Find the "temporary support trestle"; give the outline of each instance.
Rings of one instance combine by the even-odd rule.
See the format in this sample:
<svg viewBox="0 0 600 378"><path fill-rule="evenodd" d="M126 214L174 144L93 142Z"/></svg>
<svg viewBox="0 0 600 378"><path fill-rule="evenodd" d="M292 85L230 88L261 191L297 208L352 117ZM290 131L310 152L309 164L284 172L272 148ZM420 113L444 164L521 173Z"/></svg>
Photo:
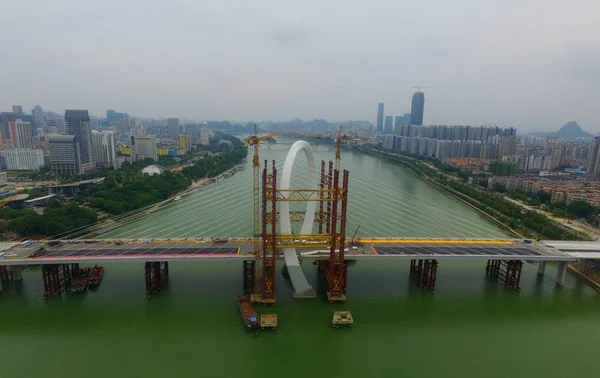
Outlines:
<svg viewBox="0 0 600 378"><path fill-rule="evenodd" d="M336 296L332 298L330 288L334 287L335 283L330 281L335 277L332 277L331 272L332 272L330 260L316 260L317 270L319 274L321 274L327 285L328 291L327 291L329 303L338 302L342 302L346 300L346 295L345 297L347 282L347 263L344 261L343 265L338 265L341 269L341 281L338 277L337 285L339 285L339 289Z"/></svg>
<svg viewBox="0 0 600 378"><path fill-rule="evenodd" d="M254 278L255 272L254 265L254 261L250 260L243 260L243 290L245 294L251 294L254 290Z"/></svg>
<svg viewBox="0 0 600 378"><path fill-rule="evenodd" d="M169 276L168 262L145 262L145 270L146 292L148 297L151 297L153 293L156 293L160 292L161 288L167 283Z"/></svg>
<svg viewBox="0 0 600 378"><path fill-rule="evenodd" d="M411 259L410 264L410 269L409 273L412 280L420 286L425 289L433 291L434 290L437 277L437 268L438 264L437 260L433 260Z"/></svg>
<svg viewBox="0 0 600 378"><path fill-rule="evenodd" d="M42 265L42 274L44 289L44 297L55 295L60 295L62 291L66 291L70 288L71 280L79 274L79 264L48 264L46 265Z"/></svg>
<svg viewBox="0 0 600 378"><path fill-rule="evenodd" d="M498 280L508 287L520 290L519 286L520 282L523 262L520 260L487 260L486 274L489 278Z"/></svg>

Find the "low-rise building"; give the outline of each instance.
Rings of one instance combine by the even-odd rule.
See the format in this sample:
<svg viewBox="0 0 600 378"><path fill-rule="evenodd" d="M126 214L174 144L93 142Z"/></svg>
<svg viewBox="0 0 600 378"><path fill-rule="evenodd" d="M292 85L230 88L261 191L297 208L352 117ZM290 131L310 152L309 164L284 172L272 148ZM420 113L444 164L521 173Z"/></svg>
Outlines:
<svg viewBox="0 0 600 378"><path fill-rule="evenodd" d="M0 156L2 156L7 170L23 170L34 171L44 166L44 155L43 150L30 148L17 148L13 149L9 149L0 151Z"/></svg>

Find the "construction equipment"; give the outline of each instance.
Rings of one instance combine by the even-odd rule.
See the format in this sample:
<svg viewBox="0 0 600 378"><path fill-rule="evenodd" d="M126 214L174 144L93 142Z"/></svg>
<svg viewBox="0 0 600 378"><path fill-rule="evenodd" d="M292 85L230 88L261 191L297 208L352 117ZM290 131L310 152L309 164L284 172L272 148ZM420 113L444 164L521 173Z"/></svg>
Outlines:
<svg viewBox="0 0 600 378"><path fill-rule="evenodd" d="M253 229L254 251L253 249L254 259L254 274L253 281L254 293L257 293L258 289L258 268L261 252L260 242L261 238L261 228L260 215L261 211L260 204L260 168L259 149L260 143L269 139L277 135L277 133L272 132L263 136L258 136L258 129L256 123L254 126L254 134L244 139L245 146L254 146L253 163L253 208L254 214Z"/></svg>
<svg viewBox="0 0 600 378"><path fill-rule="evenodd" d="M358 240L356 237L358 231L360 228L360 224L355 231L349 243L351 246L355 246L362 245L362 243L359 238Z"/></svg>
<svg viewBox="0 0 600 378"><path fill-rule="evenodd" d="M336 142L335 163L335 169L338 170L340 169L341 155L341 142L344 141L367 142L370 141L370 138L362 137L356 137L342 134L343 130L340 125L337 135L333 135L317 134L307 133L289 132L279 133L279 135L297 136L302 137L318 139L324 139L333 140Z"/></svg>

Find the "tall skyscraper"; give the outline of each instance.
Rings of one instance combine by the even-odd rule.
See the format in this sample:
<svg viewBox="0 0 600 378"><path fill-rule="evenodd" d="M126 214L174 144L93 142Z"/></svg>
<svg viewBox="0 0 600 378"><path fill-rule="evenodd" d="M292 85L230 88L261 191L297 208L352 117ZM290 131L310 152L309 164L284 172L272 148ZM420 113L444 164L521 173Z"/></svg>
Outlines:
<svg viewBox="0 0 600 378"><path fill-rule="evenodd" d="M178 139L179 131L179 119L177 118L168 118L167 123L167 134L169 138L176 140Z"/></svg>
<svg viewBox="0 0 600 378"><path fill-rule="evenodd" d="M200 131L200 143L204 145L208 145L210 141L210 136L206 120L205 122L202 123Z"/></svg>
<svg viewBox="0 0 600 378"><path fill-rule="evenodd" d="M9 134L9 138L11 142L11 148L33 148L33 141L31 128L31 124L28 122L24 122L20 119L16 119L18 120L8 122Z"/></svg>
<svg viewBox="0 0 600 378"><path fill-rule="evenodd" d="M82 173L80 162L81 161L80 144L77 136L73 135L54 135L49 138L50 159L50 163L52 174L55 176L78 175Z"/></svg>
<svg viewBox="0 0 600 378"><path fill-rule="evenodd" d="M97 166L101 166L105 167L112 166L116 168L116 146L113 132L106 130L100 132L93 130L92 133L92 142L94 155Z"/></svg>
<svg viewBox="0 0 600 378"><path fill-rule="evenodd" d="M588 173L595 174L600 174L600 137L595 137L592 144L591 148L589 150L586 168Z"/></svg>
<svg viewBox="0 0 600 378"><path fill-rule="evenodd" d="M384 103L378 103L377 122L377 126L376 130L381 133L383 132L383 128L384 110Z"/></svg>
<svg viewBox="0 0 600 378"><path fill-rule="evenodd" d="M32 110L32 133L33 137L38 135L37 129L39 128L43 128L45 125L45 120L42 107L40 105L36 105Z"/></svg>
<svg viewBox="0 0 600 378"><path fill-rule="evenodd" d="M17 115L22 115L23 113L23 109L21 105L14 105L12 106L13 112Z"/></svg>
<svg viewBox="0 0 600 378"><path fill-rule="evenodd" d="M424 92L418 91L413 94L411 110L411 125L423 125L424 105L425 100L424 97Z"/></svg>
<svg viewBox="0 0 600 378"><path fill-rule="evenodd" d="M80 154L81 156L80 165L82 173L84 173L95 169L95 164L93 154L91 132L89 124L90 120L89 115L87 110L66 110L65 115L66 131L68 135L75 135L80 144Z"/></svg>
<svg viewBox="0 0 600 378"><path fill-rule="evenodd" d="M394 117L390 115L385 117L385 124L383 132L387 134L390 134L394 132L393 119Z"/></svg>

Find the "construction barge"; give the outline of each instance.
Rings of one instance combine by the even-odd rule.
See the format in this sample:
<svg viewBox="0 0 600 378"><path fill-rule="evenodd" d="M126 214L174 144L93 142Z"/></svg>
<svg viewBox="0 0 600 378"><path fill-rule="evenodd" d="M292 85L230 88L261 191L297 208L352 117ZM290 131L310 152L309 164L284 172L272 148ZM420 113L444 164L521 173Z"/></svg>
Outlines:
<svg viewBox="0 0 600 378"><path fill-rule="evenodd" d="M237 300L240 313L243 322L245 327L249 330L253 330L261 328L261 323L259 319L259 316L255 309L253 304L250 299L246 296L240 296Z"/></svg>
<svg viewBox="0 0 600 378"><path fill-rule="evenodd" d="M88 286L91 288L97 288L102 280L103 276L104 268L96 265L92 269L88 282Z"/></svg>
<svg viewBox="0 0 600 378"><path fill-rule="evenodd" d="M350 312L348 311L335 311L333 315L332 324L334 328L338 328L341 326L352 327L354 322L353 318Z"/></svg>
<svg viewBox="0 0 600 378"><path fill-rule="evenodd" d="M92 269L92 268L88 267L84 267L79 269L78 275L71 280L69 291L72 294L84 293L87 290Z"/></svg>

